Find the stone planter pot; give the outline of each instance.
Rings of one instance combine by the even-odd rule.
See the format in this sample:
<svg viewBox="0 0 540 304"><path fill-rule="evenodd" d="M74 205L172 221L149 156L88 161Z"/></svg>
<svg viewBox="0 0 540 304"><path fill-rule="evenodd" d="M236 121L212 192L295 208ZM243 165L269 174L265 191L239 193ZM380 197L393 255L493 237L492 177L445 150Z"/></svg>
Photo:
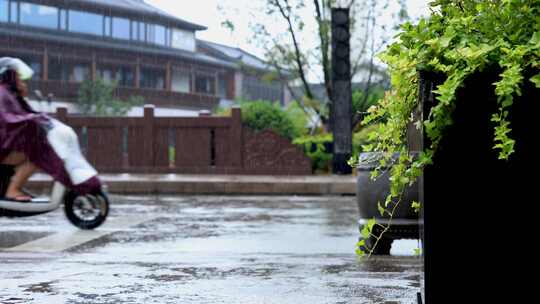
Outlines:
<svg viewBox="0 0 540 304"><path fill-rule="evenodd" d="M389 173L388 168L382 168L381 175L374 180L371 177L371 173L378 165L382 154L376 152L360 153L360 162L357 168L357 190L356 195L360 218L359 222L360 228L367 223L369 219L376 218L377 222L385 225L389 223L390 219L388 214L382 216L378 209L378 201L383 204L390 190ZM396 207L391 223L391 228L384 233L383 237L378 243L373 253L376 254L389 254L391 244L394 239L411 238L419 238L419 215L411 207L412 201L419 201L419 194L418 183L415 183L405 191L401 201ZM372 247L375 240L369 237L366 241L367 250ZM380 233L380 229L375 229L376 236ZM398 156L397 153L392 159L397 160Z"/></svg>

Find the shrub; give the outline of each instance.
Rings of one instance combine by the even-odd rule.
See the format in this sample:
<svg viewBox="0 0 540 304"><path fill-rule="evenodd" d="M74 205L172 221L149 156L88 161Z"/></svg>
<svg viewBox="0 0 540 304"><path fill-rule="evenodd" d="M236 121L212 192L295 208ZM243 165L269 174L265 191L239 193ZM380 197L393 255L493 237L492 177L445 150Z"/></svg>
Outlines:
<svg viewBox="0 0 540 304"><path fill-rule="evenodd" d="M292 139L300 136L306 132L301 128L302 122L296 122L293 120L298 118L297 112L292 110L288 113L281 108L279 104L257 99L256 101L240 101L239 104L242 111L242 120L243 124L256 131L260 131L268 129L272 130L282 136L292 140ZM219 108L216 113L219 115L229 116L231 111L230 108Z"/></svg>
<svg viewBox="0 0 540 304"><path fill-rule="evenodd" d="M328 133L324 133L319 135L299 137L293 141L293 144L301 146L303 149L305 154L311 159L313 172L329 172L332 159L332 152L331 148L332 142L332 135Z"/></svg>
<svg viewBox="0 0 540 304"><path fill-rule="evenodd" d="M287 105L285 109L286 114L292 122L294 126L296 136L303 136L308 134L309 130L309 119L307 115L304 111L300 106L297 101L293 101Z"/></svg>
<svg viewBox="0 0 540 304"><path fill-rule="evenodd" d="M114 91L116 88L116 83L108 84L99 78L94 81L86 80L81 84L78 94L77 104L82 113L86 114L102 116L110 115L117 116L115 115L124 116L132 107L144 104L144 99L139 96L131 96L128 100L122 101L114 98Z"/></svg>

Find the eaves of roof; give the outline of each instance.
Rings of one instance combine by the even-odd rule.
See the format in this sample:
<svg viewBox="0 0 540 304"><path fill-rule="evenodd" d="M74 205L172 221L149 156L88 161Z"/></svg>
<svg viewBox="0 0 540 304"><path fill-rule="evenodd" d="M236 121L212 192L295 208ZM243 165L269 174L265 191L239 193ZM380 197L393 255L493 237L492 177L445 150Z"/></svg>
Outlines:
<svg viewBox="0 0 540 304"><path fill-rule="evenodd" d="M200 30L206 30L207 27L184 20L152 6L141 0L26 0L24 1L66 8L87 10L99 13L105 13L127 15L134 17L139 17L146 20L152 20L165 23L184 29L197 31Z"/></svg>
<svg viewBox="0 0 540 304"><path fill-rule="evenodd" d="M145 45L136 43L129 41L120 41L102 38L90 35L85 35L63 32L60 34L55 31L51 31L39 29L28 29L6 24L0 26L0 35L4 35L10 37L17 37L41 41L49 41L67 45L84 46L112 50L117 50L140 53L148 55L166 56L179 58L226 68L238 69L237 64L232 62L197 52L193 52L167 47L162 47L155 45Z"/></svg>
<svg viewBox="0 0 540 304"><path fill-rule="evenodd" d="M213 42L197 39L197 45L205 49L214 56L224 60L235 62L238 66L238 68L246 67L257 70L262 72L275 71L276 69L255 55L251 54L240 48L227 46ZM288 71L284 70L282 71L286 76L290 76L292 74ZM246 60L246 57L258 63L254 64Z"/></svg>

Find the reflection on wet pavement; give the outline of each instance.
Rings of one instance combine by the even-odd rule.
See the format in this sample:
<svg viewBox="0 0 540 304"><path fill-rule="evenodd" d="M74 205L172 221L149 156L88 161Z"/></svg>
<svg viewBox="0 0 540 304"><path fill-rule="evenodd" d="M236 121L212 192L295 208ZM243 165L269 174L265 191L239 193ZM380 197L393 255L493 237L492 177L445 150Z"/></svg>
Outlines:
<svg viewBox="0 0 540 304"><path fill-rule="evenodd" d="M0 248L9 248L13 247L35 240L39 239L51 234L51 232L41 231L0 231Z"/></svg>
<svg viewBox="0 0 540 304"><path fill-rule="evenodd" d="M419 286L421 263L418 257L410 256L392 256L378 257L359 263L354 254L354 245L358 235L356 206L353 197L159 197L125 197L116 197L109 222L100 229L100 237L56 253L30 252L25 253L0 251L0 303L271 303L414 303ZM76 230L65 221L62 211L27 219L0 219L3 235L24 235L27 230L31 233L46 232L57 233ZM416 243L412 241L394 244L393 252L410 254ZM132 226L114 226L115 221L127 221L147 215L149 221L134 221ZM0 248L8 246L2 237Z"/></svg>

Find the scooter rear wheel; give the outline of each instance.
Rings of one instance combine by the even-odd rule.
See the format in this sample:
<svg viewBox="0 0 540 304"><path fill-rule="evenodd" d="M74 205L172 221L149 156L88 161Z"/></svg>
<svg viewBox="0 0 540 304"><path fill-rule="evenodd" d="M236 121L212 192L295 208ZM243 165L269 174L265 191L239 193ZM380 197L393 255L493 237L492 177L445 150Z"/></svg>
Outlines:
<svg viewBox="0 0 540 304"><path fill-rule="evenodd" d="M71 223L81 229L88 230L94 229L103 224L107 217L109 210L109 201L107 195L101 191L92 194L80 195L70 190L65 196L64 201L64 207L67 218Z"/></svg>

